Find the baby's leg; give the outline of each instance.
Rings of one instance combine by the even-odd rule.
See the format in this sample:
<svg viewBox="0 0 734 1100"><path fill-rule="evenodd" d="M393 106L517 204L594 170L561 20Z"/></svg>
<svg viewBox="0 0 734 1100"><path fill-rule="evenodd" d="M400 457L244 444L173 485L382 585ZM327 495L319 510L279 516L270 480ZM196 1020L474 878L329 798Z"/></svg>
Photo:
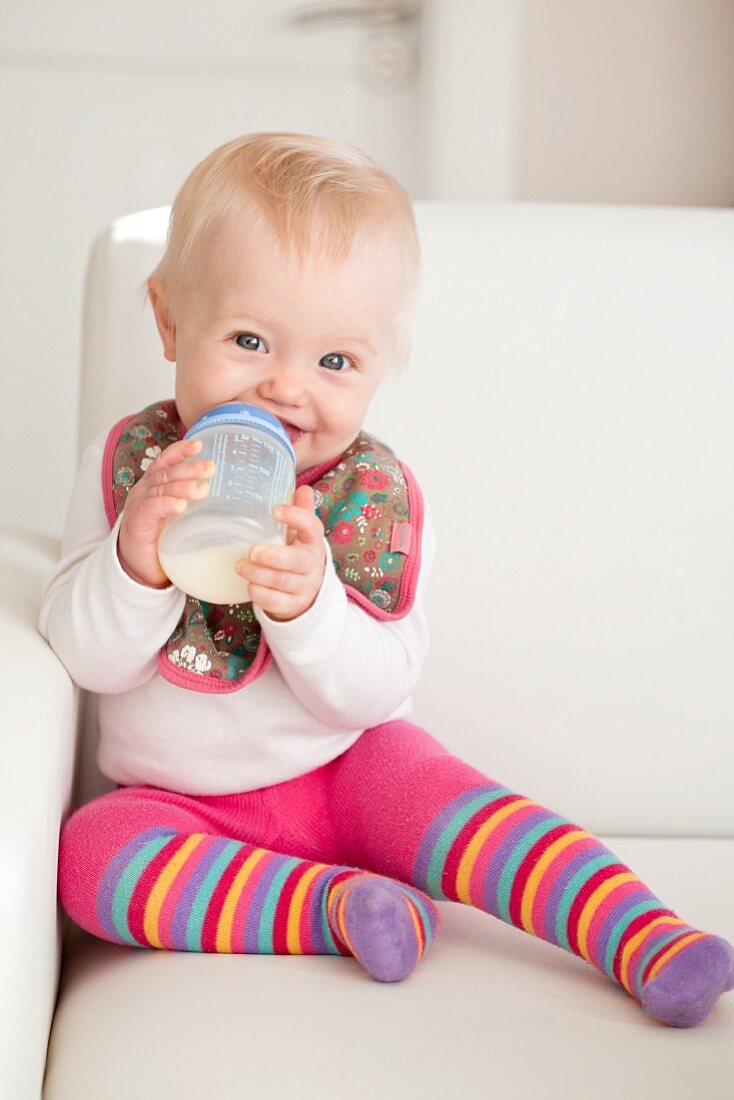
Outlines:
<svg viewBox="0 0 734 1100"><path fill-rule="evenodd" d="M470 904L585 959L638 1000L649 1015L674 1027L691 1027L705 1018L722 992L734 988L734 950L727 940L690 926L655 896L630 868L588 831L495 781L453 755L423 729L409 722L397 721L367 730L348 751L329 765L329 805L341 840L340 857L412 884L432 897Z"/></svg>
<svg viewBox="0 0 734 1100"><path fill-rule="evenodd" d="M221 833L233 817L221 814L203 801L150 787L117 789L91 801L72 814L61 831L59 857L59 898L70 918L93 935L116 943L173 950L236 953L354 955L371 975L381 981L397 981L408 975L418 962L439 918L434 904L417 890L357 868L314 862L282 854ZM428 928L428 936L416 937L415 927Z"/></svg>

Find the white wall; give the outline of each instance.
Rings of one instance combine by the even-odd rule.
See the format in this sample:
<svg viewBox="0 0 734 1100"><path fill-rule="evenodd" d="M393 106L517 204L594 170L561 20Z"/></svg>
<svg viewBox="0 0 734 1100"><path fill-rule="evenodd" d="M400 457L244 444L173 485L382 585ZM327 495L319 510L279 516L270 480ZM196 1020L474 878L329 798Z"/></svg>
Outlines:
<svg viewBox="0 0 734 1100"><path fill-rule="evenodd" d="M734 3L730 0L528 0L519 81L521 90L516 198L534 200L734 206Z"/></svg>

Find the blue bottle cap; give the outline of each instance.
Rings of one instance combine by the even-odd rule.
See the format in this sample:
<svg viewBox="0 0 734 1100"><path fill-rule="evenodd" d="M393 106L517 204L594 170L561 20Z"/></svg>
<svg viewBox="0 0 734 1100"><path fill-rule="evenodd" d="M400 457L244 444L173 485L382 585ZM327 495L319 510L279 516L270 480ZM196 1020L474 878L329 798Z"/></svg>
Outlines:
<svg viewBox="0 0 734 1100"><path fill-rule="evenodd" d="M231 424L238 424L257 428L273 436L287 448L295 464L296 455L286 430L277 417L258 406L236 402L230 402L213 407L200 417L186 432L183 438L188 439L194 436L199 431L220 425Z"/></svg>

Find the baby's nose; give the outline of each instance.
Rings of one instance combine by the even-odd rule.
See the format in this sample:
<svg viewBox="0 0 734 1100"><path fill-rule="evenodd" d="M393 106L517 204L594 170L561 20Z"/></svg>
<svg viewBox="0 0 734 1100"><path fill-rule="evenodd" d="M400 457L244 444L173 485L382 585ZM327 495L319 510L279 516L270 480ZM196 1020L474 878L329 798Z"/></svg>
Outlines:
<svg viewBox="0 0 734 1100"><path fill-rule="evenodd" d="M272 369L266 378L262 379L258 391L262 396L277 400L285 404L296 404L304 396L306 383L303 370L297 365L288 365L280 364Z"/></svg>

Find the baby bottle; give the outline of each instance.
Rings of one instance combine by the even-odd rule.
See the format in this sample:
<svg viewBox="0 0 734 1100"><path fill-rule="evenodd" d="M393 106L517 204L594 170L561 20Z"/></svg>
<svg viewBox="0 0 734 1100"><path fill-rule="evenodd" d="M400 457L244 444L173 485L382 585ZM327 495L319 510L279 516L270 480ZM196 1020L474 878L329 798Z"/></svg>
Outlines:
<svg viewBox="0 0 734 1100"><path fill-rule="evenodd" d="M249 602L248 580L236 572L235 565L256 544L286 544L287 525L277 521L271 513L277 505L292 503L295 495L296 457L286 430L276 417L254 405L233 402L214 407L197 420L183 437L202 439L202 449L188 461L212 460L216 466L208 495L200 500L189 500L184 513L168 517L159 538L158 555L161 567L170 580L183 591L208 603L231 604Z"/></svg>

